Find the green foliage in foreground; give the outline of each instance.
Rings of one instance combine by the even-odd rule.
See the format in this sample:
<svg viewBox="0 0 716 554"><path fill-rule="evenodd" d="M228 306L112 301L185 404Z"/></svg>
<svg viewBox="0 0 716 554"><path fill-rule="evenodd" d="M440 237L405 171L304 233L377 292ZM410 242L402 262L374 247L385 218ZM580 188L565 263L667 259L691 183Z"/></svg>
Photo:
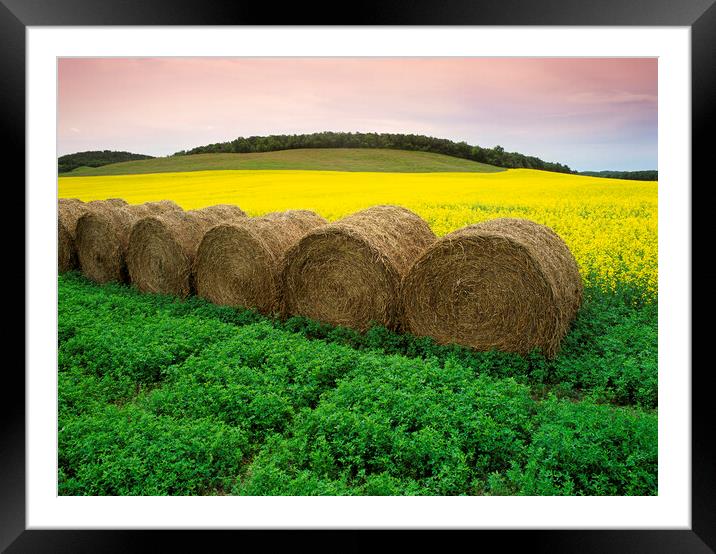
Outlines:
<svg viewBox="0 0 716 554"><path fill-rule="evenodd" d="M484 376L477 377L468 369L453 363L441 368L438 364L392 356L384 359L370 355L349 377L341 381L336 389L325 394L315 410L303 410L286 438L273 438L252 465L249 480L238 490L244 494L307 495L323 491L338 491L342 494L429 494L442 495L481 494L489 473L506 471L512 461L522 459L530 436L532 415L536 408L527 388L511 379L497 380Z"/></svg>
<svg viewBox="0 0 716 554"><path fill-rule="evenodd" d="M196 495L220 492L231 487L242 461L243 454L249 450L247 438L242 429L225 425L212 420L180 420L153 415L130 405L123 409L108 405L91 414L61 422L59 437L59 495Z"/></svg>
<svg viewBox="0 0 716 554"><path fill-rule="evenodd" d="M309 339L345 345L357 350L368 350L414 358L435 359L442 365L447 361L453 361L470 368L477 374L514 378L531 386L534 394L542 396L552 389L557 395L578 399L588 396L597 401L653 408L657 407L657 322L658 306L654 300L645 299L638 290L623 289L611 293L593 287L586 290L583 305L556 359L549 361L536 352L527 357L499 352L476 352L466 347L437 345L431 339L392 332L382 327L374 327L366 333L319 323L305 318L291 318L283 322L266 318L253 311L213 305L197 297L181 301L169 296L141 294L129 287L111 284L100 288L77 273L61 275L59 331L59 342L70 341L60 350L60 369L65 355L85 357L98 375L104 366L132 373L142 384L155 381L159 368L181 360L211 343L235 332L235 327L264 322L278 329L300 334ZM69 309L65 309L62 300L66 294Z"/></svg>
<svg viewBox="0 0 716 554"><path fill-rule="evenodd" d="M656 305L634 301L635 296L625 290L617 296L591 291L561 354L550 363L536 353L528 358L435 345L430 341L374 329L364 335L296 318L284 322L268 319L250 311L214 306L195 298L183 302L167 296L143 295L123 285L98 286L73 273L59 278L59 494L618 494L656 494L656 399Z"/></svg>
<svg viewBox="0 0 716 554"><path fill-rule="evenodd" d="M515 463L504 479L496 474L491 480L491 487L501 494L539 495L644 495L657 490L657 415L631 409L614 410L607 406L591 404L587 402L578 403L560 402L550 398L541 403L530 445L526 452L527 460L522 468Z"/></svg>
<svg viewBox="0 0 716 554"><path fill-rule="evenodd" d="M362 365L366 356L345 347L308 341L300 336L275 329L265 322L238 328L231 338L216 344L180 364L166 368L162 385L136 401L155 414L192 418L213 418L233 426L244 426L253 441L261 441L272 432L283 432L298 409L316 407L322 393L334 387L339 379Z"/></svg>
<svg viewBox="0 0 716 554"><path fill-rule="evenodd" d="M482 376L467 382L457 371L447 375L441 372L436 383L409 373L392 374L386 371L378 378L359 377L341 382L335 392L328 393L315 411L304 410L287 437L272 436L251 467L248 475L235 491L248 495L310 495L314 494L371 495L645 495L657 494L657 414L585 402L572 403L550 397L543 402L533 402L522 387L510 379L497 381Z"/></svg>

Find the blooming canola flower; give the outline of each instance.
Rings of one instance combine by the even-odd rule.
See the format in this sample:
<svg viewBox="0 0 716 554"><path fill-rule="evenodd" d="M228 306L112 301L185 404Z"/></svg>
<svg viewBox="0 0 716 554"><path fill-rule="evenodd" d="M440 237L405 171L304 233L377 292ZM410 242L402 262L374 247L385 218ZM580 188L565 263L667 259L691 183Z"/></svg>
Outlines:
<svg viewBox="0 0 716 554"><path fill-rule="evenodd" d="M575 256L585 283L613 290L623 284L634 285L650 295L656 295L658 282L657 263L657 182L608 179L525 169L516 169L493 173L391 173L281 170L229 170L84 177L60 177L59 196L79 198L86 201L120 196L131 204L164 199L173 200L186 210L222 203L235 203L252 216L288 209L311 209L332 221L359 210L376 204L397 204L412 210L425 219L438 237L467 225L499 217L525 218L548 226L563 238Z"/></svg>

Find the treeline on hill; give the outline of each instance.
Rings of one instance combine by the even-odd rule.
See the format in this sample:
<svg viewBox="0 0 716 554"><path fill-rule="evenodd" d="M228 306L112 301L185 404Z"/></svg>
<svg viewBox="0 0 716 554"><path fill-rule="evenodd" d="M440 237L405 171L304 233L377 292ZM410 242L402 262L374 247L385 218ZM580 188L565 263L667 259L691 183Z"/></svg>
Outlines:
<svg viewBox="0 0 716 554"><path fill-rule="evenodd" d="M138 154L122 151L116 151L105 150L101 151L88 151L75 153L62 156L58 158L58 173L65 173L84 166L89 167L98 167L114 163L127 161L149 159L153 158L153 156Z"/></svg>
<svg viewBox="0 0 716 554"><path fill-rule="evenodd" d="M641 171L583 171L578 173L581 175L608 178L633 180L652 181L658 181L658 170L643 170Z"/></svg>
<svg viewBox="0 0 716 554"><path fill-rule="evenodd" d="M211 144L177 152L174 156L210 153L250 153L305 148L367 148L394 149L437 153L507 168L522 168L544 170L565 173L576 173L567 166L559 163L547 162L535 157L513 152L507 152L500 146L485 148L470 145L465 142L455 142L451 140L412 134L372 133L328 132L296 135L279 135L240 137L228 142Z"/></svg>

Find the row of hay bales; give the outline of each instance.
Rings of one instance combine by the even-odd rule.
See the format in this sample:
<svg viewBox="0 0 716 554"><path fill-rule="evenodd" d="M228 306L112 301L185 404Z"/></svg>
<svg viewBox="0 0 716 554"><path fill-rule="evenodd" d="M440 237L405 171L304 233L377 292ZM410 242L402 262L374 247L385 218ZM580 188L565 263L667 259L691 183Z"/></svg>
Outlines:
<svg viewBox="0 0 716 554"><path fill-rule="evenodd" d="M298 315L363 331L374 324L433 338L441 344L456 343L482 350L495 349L523 354L538 347L548 356L554 356L581 303L582 283L576 262L563 240L549 228L527 220L502 218L466 227L438 239L424 220L409 210L396 206L373 206L330 224L316 213L300 209L250 218L237 206L222 205L186 212L170 200L130 206L118 199L84 203L73 199L59 202L58 262L60 271L78 268L89 278L101 283L111 281L132 282L139 290L185 296L194 293L216 304L251 307L265 314Z"/></svg>

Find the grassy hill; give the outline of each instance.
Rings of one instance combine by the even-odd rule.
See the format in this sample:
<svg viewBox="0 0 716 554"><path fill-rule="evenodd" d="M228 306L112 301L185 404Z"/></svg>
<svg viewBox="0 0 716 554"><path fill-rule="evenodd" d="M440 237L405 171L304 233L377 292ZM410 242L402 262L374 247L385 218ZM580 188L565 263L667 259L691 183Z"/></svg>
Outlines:
<svg viewBox="0 0 716 554"><path fill-rule="evenodd" d="M504 171L503 168L446 155L424 152L385 149L343 148L316 149L312 148L258 153L227 153L201 154L156 158L115 163L98 167L80 167L68 173L62 173L62 177L81 176L96 176L218 170L320 170L326 171L426 173L435 172L470 172L487 173Z"/></svg>
<svg viewBox="0 0 716 554"><path fill-rule="evenodd" d="M547 162L534 156L528 156L518 152L508 152L498 145L493 148L487 148L447 139L414 134L345 132L322 131L321 132L305 134L238 137L234 140L204 145L177 152L175 155L187 155L217 153L246 153L273 152L285 150L311 148L345 148L382 149L424 152L446 155L504 168L519 168L543 170L564 173L574 173L569 167L561 163Z"/></svg>

